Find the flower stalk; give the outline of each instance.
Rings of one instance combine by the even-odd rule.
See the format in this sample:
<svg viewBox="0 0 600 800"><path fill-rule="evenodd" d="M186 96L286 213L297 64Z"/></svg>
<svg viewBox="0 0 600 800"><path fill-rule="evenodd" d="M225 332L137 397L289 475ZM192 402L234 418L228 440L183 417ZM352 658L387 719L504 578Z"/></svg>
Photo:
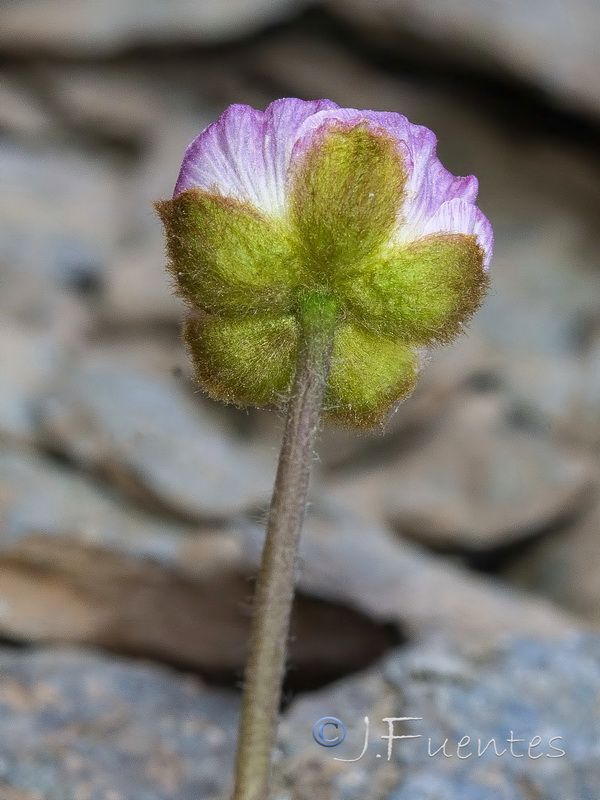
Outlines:
<svg viewBox="0 0 600 800"><path fill-rule="evenodd" d="M287 417L267 526L266 537L255 595L249 655L247 665L236 761L233 800L268 800L272 755L275 741L293 598L299 539L303 522L313 452L320 425L324 394L331 363L331 351L338 314L336 301L329 296L313 294L303 298L300 304L299 317L301 331L294 385L287 405Z"/></svg>

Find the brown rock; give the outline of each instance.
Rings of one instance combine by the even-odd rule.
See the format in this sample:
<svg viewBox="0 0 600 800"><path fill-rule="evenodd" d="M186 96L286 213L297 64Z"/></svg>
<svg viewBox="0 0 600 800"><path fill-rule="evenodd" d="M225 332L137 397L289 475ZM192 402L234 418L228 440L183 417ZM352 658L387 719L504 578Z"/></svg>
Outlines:
<svg viewBox="0 0 600 800"><path fill-rule="evenodd" d="M298 580L299 589L315 597L350 605L375 620L395 623L411 637L420 640L446 638L459 648L488 648L510 634L553 638L579 625L575 619L544 600L521 595L508 585L476 575L397 538L390 532L339 507L331 507L312 514L306 525L301 543L301 563ZM259 527L245 530L247 556L253 564L257 562L263 535Z"/></svg>
<svg viewBox="0 0 600 800"><path fill-rule="evenodd" d="M120 652L148 656L219 677L239 678L245 662L252 592L239 535L231 530L198 529L148 514L123 503L70 470L34 456L15 451L0 451L0 634L19 640L97 644ZM338 599L325 601L306 592L296 602L290 660L293 670L289 680L296 686L316 684L366 666L397 639L392 630Z"/></svg>

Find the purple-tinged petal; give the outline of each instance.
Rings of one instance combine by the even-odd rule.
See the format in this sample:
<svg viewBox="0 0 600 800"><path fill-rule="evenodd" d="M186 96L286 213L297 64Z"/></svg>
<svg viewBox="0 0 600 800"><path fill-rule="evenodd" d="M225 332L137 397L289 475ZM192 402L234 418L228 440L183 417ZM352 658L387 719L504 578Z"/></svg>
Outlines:
<svg viewBox="0 0 600 800"><path fill-rule="evenodd" d="M336 104L329 100L303 101L292 97L273 102L263 113L245 105L231 105L217 121L206 128L187 148L178 180L175 187L174 197L187 189L195 188L250 204L268 214L282 214L285 210L285 190L290 157L299 129L307 118L324 109L336 109Z"/></svg>
<svg viewBox="0 0 600 800"><path fill-rule="evenodd" d="M246 105L230 105L217 121L206 128L187 148L174 193L175 197L187 189L201 189L211 193L236 199L244 203L253 201L255 194L263 190L264 169L258 172L256 162L258 153L262 152L263 134L263 114ZM253 172L259 173L250 181Z"/></svg>
<svg viewBox="0 0 600 800"><path fill-rule="evenodd" d="M299 131L306 120L312 116L325 110L336 110L340 108L332 101L326 100L304 101L293 98L285 98L271 103L265 111L265 138L264 147L266 170L274 185L274 191L277 197L278 210L282 210L286 207L287 195L287 189L292 152L298 137Z"/></svg>
<svg viewBox="0 0 600 800"><path fill-rule="evenodd" d="M406 196L402 210L404 224L410 228L421 219L430 216L444 202L456 197L472 203L476 199L478 187L477 179L473 176L456 177L443 167L436 154L437 138L431 130L423 126L411 123L403 115L390 112L365 112L368 119L400 140L406 149L408 157L408 169L409 177Z"/></svg>
<svg viewBox="0 0 600 800"><path fill-rule="evenodd" d="M397 240L410 241L423 235L428 221L438 210L442 204L450 200L459 199L469 203L475 203L479 185L475 176L456 177L441 164L436 154L437 139L434 133L426 127L409 122L406 117L398 113L336 108L323 110L308 117L297 132L298 136L292 155L292 162L300 161L310 148L313 141L327 123L337 122L348 127L366 123L375 131L379 130L397 141L407 178L404 190L404 198L399 214Z"/></svg>
<svg viewBox="0 0 600 800"><path fill-rule="evenodd" d="M473 203L477 195L478 185L475 176L456 177L443 167L436 154L437 139L434 133L426 127L409 122L405 116L391 112L362 112L368 120L398 139L407 157L408 182L406 195L401 212L403 226L407 229L411 229L435 212L443 202L455 198L460 198Z"/></svg>
<svg viewBox="0 0 600 800"><path fill-rule="evenodd" d="M484 252L483 267L488 270L493 250L493 232L490 222L477 207L461 199L452 199L442 204L436 212L431 216L422 229L422 235L441 233L452 233L475 234L477 242Z"/></svg>

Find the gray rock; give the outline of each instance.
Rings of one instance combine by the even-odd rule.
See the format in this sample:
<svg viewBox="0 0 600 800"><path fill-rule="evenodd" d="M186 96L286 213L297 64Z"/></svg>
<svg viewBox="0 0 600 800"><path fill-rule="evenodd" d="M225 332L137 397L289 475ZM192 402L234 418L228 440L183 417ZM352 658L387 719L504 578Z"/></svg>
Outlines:
<svg viewBox="0 0 600 800"><path fill-rule="evenodd" d="M530 546L520 559L508 567L503 573L504 577L515 583L518 587L545 597L584 619L597 628L600 624L600 499L596 496L591 508L573 522Z"/></svg>
<svg viewBox="0 0 600 800"><path fill-rule="evenodd" d="M148 655L214 673L236 673L244 663L249 618L247 612L252 590L245 576L255 573L264 534L261 528L249 526L242 530L200 530L151 516L127 506L62 466L16 451L4 451L0 463L0 494L3 500L0 521L0 633L19 639L100 644L118 651ZM381 626L391 622L419 640L444 634L462 647L485 647L510 632L554 636L576 624L545 601L524 600L515 592L444 563L343 511L315 514L305 529L291 659L298 673L333 676L362 667L390 644L389 634Z"/></svg>
<svg viewBox="0 0 600 800"><path fill-rule="evenodd" d="M233 693L207 688L194 679L181 677L164 669L89 652L61 649L52 650L12 651L4 649L0 653L0 794L7 800L118 800L211 800L224 797L230 782L239 702Z"/></svg>
<svg viewBox="0 0 600 800"><path fill-rule="evenodd" d="M90 158L66 149L37 147L24 148L3 143L0 149L0 201L2 205L2 224L0 230L0 259L14 269L37 273L37 277L58 281L68 279L68 269L83 261L101 266L109 260L117 239L118 201L110 159Z"/></svg>
<svg viewBox="0 0 600 800"><path fill-rule="evenodd" d="M591 346L584 359L584 369L580 370L573 382L572 389L575 398L573 404L576 411L573 427L575 433L583 440L592 445L600 444L600 336Z"/></svg>
<svg viewBox="0 0 600 800"><path fill-rule="evenodd" d="M140 44L193 43L214 43L254 32L283 18L306 4L307 0L254 0L250 3L239 0L222 3L215 0L199 3L192 0L179 0L169 3L164 0L155 0L151 3L133 0L124 3L117 0L101 3L88 0L83 7L76 1L28 0L18 4L9 4L3 11L3 22L0 41L4 49L9 48L14 52L49 50L86 55L111 53Z"/></svg>
<svg viewBox="0 0 600 800"><path fill-rule="evenodd" d="M597 758L600 736L593 710L600 700L598 669L600 642L598 636L574 634L554 642L512 638L482 658L468 656L444 646L395 649L377 668L296 699L281 720L275 764L275 796L284 800L396 800L455 798L506 800L595 800L600 789L600 771ZM63 800L82 797L93 800L122 797L137 800L225 800L230 787L239 701L231 693L207 688L197 681L152 666L89 652L63 649L0 651L0 788L6 800ZM334 717L345 725L347 736L338 747L320 747L311 732L322 717ZM390 725L384 718L413 717L419 719L392 722L391 734L418 738L389 740ZM335 729L327 728L324 735L330 739Z"/></svg>
<svg viewBox="0 0 600 800"><path fill-rule="evenodd" d="M593 479L591 461L583 454L563 452L534 408L501 391L476 393L464 391L455 394L446 406L440 423L419 446L407 444L404 457L393 452L389 460L370 470L363 470L337 482L334 493L356 509L391 524L404 535L441 550L459 550L477 554L496 548L503 548L546 531L571 517L582 508Z"/></svg>
<svg viewBox="0 0 600 800"><path fill-rule="evenodd" d="M117 184L111 159L99 154L93 157L58 147L31 145L25 147L0 143L0 271L3 288L0 304L3 313L41 325L79 331L87 322L89 308L82 307L79 298L102 288L104 270L115 251L119 237Z"/></svg>
<svg viewBox="0 0 600 800"><path fill-rule="evenodd" d="M360 27L361 33L369 31L392 46L402 34L412 36L443 53L449 53L476 68L503 69L539 86L567 106L580 106L597 112L600 106L600 94L595 77L600 65L594 34L598 23L598 10L594 0L577 0L569 3L546 0L542 4L529 0L506 7L487 0L462 0L458 3L448 0L420 3L415 0L378 0L372 3L361 0L331 0L328 4L336 13Z"/></svg>
<svg viewBox="0 0 600 800"><path fill-rule="evenodd" d="M126 236L107 269L106 289L98 308L101 326L146 324L150 321L166 321L179 324L184 314L183 302L173 295L166 269L166 257L162 226L151 203L171 196L185 150L190 141L219 115L217 108L201 106L175 83L161 92L143 92L144 86L131 81L123 87L125 96L133 95L130 100L144 129L142 140L145 157L138 168L123 185L122 223ZM98 113L113 121L113 126L123 125L124 105L115 103L113 98L121 96L120 82L104 75ZM92 119L94 91L84 83L70 87L77 113ZM145 121L141 105L147 110ZM87 87L87 96L82 96Z"/></svg>
<svg viewBox="0 0 600 800"><path fill-rule="evenodd" d="M584 419L580 401L581 397L580 387L592 379L588 365L583 357L578 355L528 355L521 352L518 356L512 357L506 352L497 365L496 372L498 379L515 398L520 398L518 402L523 410L529 408L528 414L533 422L536 418L539 426L544 427L555 434L557 440L562 439L572 442L577 439L577 431L583 431ZM579 442L584 443L580 435Z"/></svg>
<svg viewBox="0 0 600 800"><path fill-rule="evenodd" d="M196 103L181 90L178 94L173 91L173 82L166 80L163 72L162 80L149 80L148 68L134 62L117 63L109 61L101 64L62 63L50 63L45 73L47 79L48 91L55 106L59 107L72 124L82 125L98 133L118 137L125 141L138 142L147 146L154 138L159 138L159 131L167 122L168 112L173 117L183 113ZM128 173L127 178L135 177Z"/></svg>
<svg viewBox="0 0 600 800"><path fill-rule="evenodd" d="M42 107L33 90L23 81L3 72L0 75L0 130L6 131L13 135L18 135L26 139L50 134L54 126L54 122L50 113Z"/></svg>
<svg viewBox="0 0 600 800"><path fill-rule="evenodd" d="M249 508L261 507L269 499L274 473L274 460L271 453L237 444L218 416L201 403L194 403L181 384L171 378L120 366L107 357L85 360L59 378L54 392L39 403L39 426L49 442L85 468L100 470L122 489L194 521L231 515Z"/></svg>
<svg viewBox="0 0 600 800"><path fill-rule="evenodd" d="M482 332L495 347L505 352L527 356L532 354L555 357L574 357L582 352L579 329L581 320L595 314L594 295L600 288L600 278L590 269L593 257L587 246L597 237L574 218L575 209L549 208L544 211L538 198L538 209L534 218L499 219L495 229L496 254L491 292L474 320L473 330Z"/></svg>
<svg viewBox="0 0 600 800"><path fill-rule="evenodd" d="M48 389L56 372L64 362L66 356L59 343L49 332L20 324L3 320L0 327L0 439L32 441L36 438L36 426L33 412L36 398Z"/></svg>
<svg viewBox="0 0 600 800"><path fill-rule="evenodd" d="M86 342L84 351L81 347L72 357L70 368L77 359L109 365L116 370L140 373L158 378L168 376L170 380L175 379L185 390L195 386L192 382L192 367L178 329L165 329L158 327L148 330L141 326L134 326L123 336L119 330L107 329L104 334L99 330L95 331L94 341ZM56 389L56 381L49 390ZM64 375L68 372L68 368L62 371Z"/></svg>
<svg viewBox="0 0 600 800"><path fill-rule="evenodd" d="M459 797L471 800L527 800L593 800L600 790L600 770L597 757L600 740L596 717L590 712L600 701L600 685L597 666L600 655L600 638L578 634L550 643L529 638L508 640L500 649L476 660L444 648L410 648L396 651L388 657L382 671L373 671L296 700L285 718L280 737L281 758L276 767L283 797L301 800L313 797L370 800L438 800ZM310 734L316 722L325 716L339 719L347 729L346 739L336 747L320 747ZM392 722L392 734L420 738L389 740L390 726L385 717L413 717L418 719ZM369 717L368 748L360 759L366 736L365 717ZM336 729L326 728L325 736L333 739ZM334 762L334 758L357 759L352 763Z"/></svg>
<svg viewBox="0 0 600 800"><path fill-rule="evenodd" d="M48 90L54 103L73 127L92 131L99 137L110 137L129 145L138 155L136 159L130 159L118 173L120 239L105 270L103 291L96 304L99 330L117 325L132 329L137 325L161 322L180 323L184 311L182 302L173 296L165 267L166 260L162 225L152 207L152 202L171 196L185 149L196 135L219 116L223 106L202 99L207 92L189 77L194 71L187 66L165 68L166 64L154 68L132 59L123 64L51 66L47 71Z"/></svg>

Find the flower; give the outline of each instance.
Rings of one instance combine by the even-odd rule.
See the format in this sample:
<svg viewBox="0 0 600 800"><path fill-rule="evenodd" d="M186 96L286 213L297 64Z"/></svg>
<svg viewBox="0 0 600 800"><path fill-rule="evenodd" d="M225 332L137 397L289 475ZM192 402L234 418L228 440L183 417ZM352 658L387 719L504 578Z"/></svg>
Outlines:
<svg viewBox="0 0 600 800"><path fill-rule="evenodd" d="M289 394L297 355L302 298L317 293L335 299L339 312L325 401L326 416L341 424L368 428L380 424L392 408L413 391L424 354L434 345L451 341L479 306L485 292L493 239L491 225L475 204L478 186L475 176L455 177L443 167L436 155L436 137L428 128L412 124L401 114L340 108L329 100L305 101L288 97L271 103L263 113L245 105L232 105L188 146L172 199L155 204L166 230L169 265L178 291L192 308L183 332L199 379L211 396L239 404L268 405Z"/></svg>

